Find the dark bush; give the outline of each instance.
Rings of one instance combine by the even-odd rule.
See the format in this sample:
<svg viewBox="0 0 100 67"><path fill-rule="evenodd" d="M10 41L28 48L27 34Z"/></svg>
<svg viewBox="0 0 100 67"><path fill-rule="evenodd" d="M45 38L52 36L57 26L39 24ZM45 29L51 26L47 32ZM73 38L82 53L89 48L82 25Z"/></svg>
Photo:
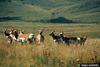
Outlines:
<svg viewBox="0 0 100 67"><path fill-rule="evenodd" d="M56 18L48 20L49 22L54 23L73 23L73 21L71 20L69 20L63 17L60 17Z"/></svg>
<svg viewBox="0 0 100 67"><path fill-rule="evenodd" d="M13 17L9 16L2 16L1 18L0 16L0 21L4 21L13 20L21 20L21 17L15 17L11 16Z"/></svg>

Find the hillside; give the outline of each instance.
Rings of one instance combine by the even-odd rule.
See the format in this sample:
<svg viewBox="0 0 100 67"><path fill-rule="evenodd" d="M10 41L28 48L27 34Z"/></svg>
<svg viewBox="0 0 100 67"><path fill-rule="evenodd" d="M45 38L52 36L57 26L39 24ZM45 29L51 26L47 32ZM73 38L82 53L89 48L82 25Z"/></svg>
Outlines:
<svg viewBox="0 0 100 67"><path fill-rule="evenodd" d="M41 8L37 6L35 6L28 4L24 4L18 1L14 1L10 2L0 2L0 6L2 6L2 8L0 8L0 16L17 16L22 17L23 20L28 20L37 19L41 19L39 18L45 17L49 15L49 12L48 11ZM5 4L6 4L6 5L5 6ZM43 17L41 17L41 16L42 16Z"/></svg>
<svg viewBox="0 0 100 67"><path fill-rule="evenodd" d="M100 20L100 0L0 0L0 6L3 8L0 8L0 16L17 16L22 17L22 20L32 20L30 21L38 20L42 20L40 19L46 20L57 17L64 17L71 20L75 21L84 22L99 22Z"/></svg>

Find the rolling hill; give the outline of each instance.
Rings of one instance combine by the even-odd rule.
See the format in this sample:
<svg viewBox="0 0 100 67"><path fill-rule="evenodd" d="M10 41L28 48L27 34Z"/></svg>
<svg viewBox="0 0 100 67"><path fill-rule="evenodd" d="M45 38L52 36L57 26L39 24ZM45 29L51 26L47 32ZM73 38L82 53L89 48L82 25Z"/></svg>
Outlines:
<svg viewBox="0 0 100 67"><path fill-rule="evenodd" d="M89 22L99 22L100 20L100 0L0 0L0 17L8 16L21 17L21 20L28 20L32 21L36 20L38 21L42 19L43 20L48 20L56 18L63 17L70 20L81 22L86 22L84 23Z"/></svg>

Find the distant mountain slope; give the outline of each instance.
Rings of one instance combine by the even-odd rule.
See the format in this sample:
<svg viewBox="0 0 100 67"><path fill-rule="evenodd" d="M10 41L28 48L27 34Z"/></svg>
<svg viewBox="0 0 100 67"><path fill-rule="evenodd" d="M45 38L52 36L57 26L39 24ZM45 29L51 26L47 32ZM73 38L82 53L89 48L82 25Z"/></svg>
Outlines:
<svg viewBox="0 0 100 67"><path fill-rule="evenodd" d="M17 1L14 1L10 2L0 2L0 7L1 5L0 10L0 16L20 16L24 18L22 19L24 19L28 20L26 19L30 20L35 19L39 19L45 17L46 17L50 14L49 13L48 11L41 8L40 7L28 4L22 4L21 2Z"/></svg>
<svg viewBox="0 0 100 67"><path fill-rule="evenodd" d="M63 17L68 18L66 19L71 19L75 21L86 22L100 22L100 0L0 0L0 16L19 16L23 18L23 20L34 20L47 19L45 20L49 19L62 16Z"/></svg>

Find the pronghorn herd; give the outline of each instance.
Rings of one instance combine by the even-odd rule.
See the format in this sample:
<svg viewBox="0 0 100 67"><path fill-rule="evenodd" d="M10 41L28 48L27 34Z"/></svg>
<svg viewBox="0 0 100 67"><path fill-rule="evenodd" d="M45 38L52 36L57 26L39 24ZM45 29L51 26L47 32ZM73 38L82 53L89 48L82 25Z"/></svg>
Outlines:
<svg viewBox="0 0 100 67"><path fill-rule="evenodd" d="M65 37L63 32L62 31L59 35L55 35L54 31L49 34L52 38L53 40L53 41L59 44L59 43L63 43L67 45L73 44L77 44L84 45L87 38L88 37Z"/></svg>
<svg viewBox="0 0 100 67"><path fill-rule="evenodd" d="M28 42L30 44L34 43L35 44L40 44L45 42L45 38L43 34L43 31L42 30L40 31L39 32L35 37L33 33L23 33L23 32L12 29L13 30L8 31L10 30L5 30L5 32L4 33L7 39L10 44L13 42L21 42L21 44L24 44ZM73 44L77 44L84 45L86 40L87 40L87 37L65 37L63 32L62 32L58 35L57 36L54 32L56 31L53 31L48 35L51 36L54 42L55 43L60 44L64 44L68 45Z"/></svg>
<svg viewBox="0 0 100 67"><path fill-rule="evenodd" d="M40 31L39 32L37 36L35 37L33 33L29 32L31 33L23 33L23 32L12 29L13 30L8 31L10 30L5 30L5 32L4 33L7 39L10 44L13 42L21 42L21 44L24 44L28 42L30 44L35 43L39 44L44 42L44 37L42 33L43 31L42 30Z"/></svg>

